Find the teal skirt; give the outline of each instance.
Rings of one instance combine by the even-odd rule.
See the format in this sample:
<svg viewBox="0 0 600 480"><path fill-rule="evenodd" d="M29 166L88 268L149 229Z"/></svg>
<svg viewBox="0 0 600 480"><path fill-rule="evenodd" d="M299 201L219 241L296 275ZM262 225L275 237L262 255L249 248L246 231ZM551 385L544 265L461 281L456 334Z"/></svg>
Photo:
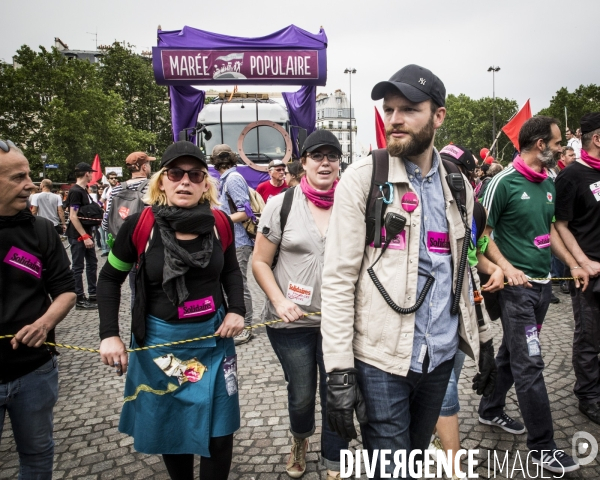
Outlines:
<svg viewBox="0 0 600 480"><path fill-rule="evenodd" d="M195 454L210 458L209 447L210 438L233 434L240 426L239 395L237 385L237 360L233 339L217 337L176 346L164 347L130 353L119 431L133 437L135 450L147 454ZM172 324L152 316L147 316L145 345L150 346L214 334L226 315L222 306L211 319L202 323L184 324ZM136 341L132 338L132 348L138 348Z"/></svg>

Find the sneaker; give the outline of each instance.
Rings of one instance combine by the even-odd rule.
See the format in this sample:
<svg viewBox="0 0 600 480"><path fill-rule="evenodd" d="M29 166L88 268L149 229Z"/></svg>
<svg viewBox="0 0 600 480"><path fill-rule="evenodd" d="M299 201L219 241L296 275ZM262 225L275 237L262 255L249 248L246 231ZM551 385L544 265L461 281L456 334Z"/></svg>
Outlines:
<svg viewBox="0 0 600 480"><path fill-rule="evenodd" d="M550 303L552 304L556 304L560 303L560 299L554 295L554 293L551 294Z"/></svg>
<svg viewBox="0 0 600 480"><path fill-rule="evenodd" d="M109 252L103 252L101 255L101 257L107 257L109 254Z"/></svg>
<svg viewBox="0 0 600 480"><path fill-rule="evenodd" d="M89 295L88 297L88 301L91 303L97 303L97 297L94 293L94 295Z"/></svg>
<svg viewBox="0 0 600 480"><path fill-rule="evenodd" d="M427 447L427 452L432 460L437 463L437 452L440 451L445 455L445 450L440 439L436 437L434 437L430 443L428 449Z"/></svg>
<svg viewBox="0 0 600 480"><path fill-rule="evenodd" d="M533 463L541 466L545 470L555 473L563 474L565 473L574 471L579 469L580 465L576 463L572 457L568 455L562 450L556 449L550 450L542 450L543 455L543 459L538 458L540 451L532 451L531 459Z"/></svg>
<svg viewBox="0 0 600 480"><path fill-rule="evenodd" d="M492 419L485 419L480 416L479 421L480 423L488 425L497 426L510 433L515 434L523 434L526 430L524 425L508 416L505 412L499 416L495 417Z"/></svg>
<svg viewBox="0 0 600 480"><path fill-rule="evenodd" d="M566 294L570 294L570 292L568 284L566 282L560 284L560 289L561 293Z"/></svg>
<svg viewBox="0 0 600 480"><path fill-rule="evenodd" d="M98 309L98 307L96 303L90 303L87 298L84 297L80 299L78 297L76 304L76 310L87 310Z"/></svg>
<svg viewBox="0 0 600 480"><path fill-rule="evenodd" d="M594 403L586 403L579 401L579 410L591 420L596 424L600 424L600 402Z"/></svg>
<svg viewBox="0 0 600 480"><path fill-rule="evenodd" d="M252 333L248 329L244 329L241 333L234 337L234 343L236 346L239 345L249 342L252 337Z"/></svg>
<svg viewBox="0 0 600 480"><path fill-rule="evenodd" d="M292 478L300 478L305 473L306 467L306 459L305 459L308 446L308 439L300 439L294 438L291 452L286 467L287 474Z"/></svg>

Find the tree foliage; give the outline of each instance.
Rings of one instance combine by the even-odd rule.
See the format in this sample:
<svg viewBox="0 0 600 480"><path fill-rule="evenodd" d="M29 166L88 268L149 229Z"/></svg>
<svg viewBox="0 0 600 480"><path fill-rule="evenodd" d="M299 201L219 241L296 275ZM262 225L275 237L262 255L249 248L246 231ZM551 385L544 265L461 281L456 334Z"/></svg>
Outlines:
<svg viewBox="0 0 600 480"><path fill-rule="evenodd" d="M490 148L493 142L493 117L494 101L490 96L475 100L463 94L457 95L449 94L446 100L447 115L443 124L436 134L435 143L437 148L440 149L452 142L469 148L478 159L480 149L484 147ZM496 135L500 130L519 109L516 101L504 98L495 98ZM506 135L502 134L499 139L498 146L498 160L504 163L512 160L513 147Z"/></svg>
<svg viewBox="0 0 600 480"><path fill-rule="evenodd" d="M551 99L549 107L541 110L537 115L545 115L557 118L560 122L563 136L565 132L564 118L565 120L565 107L567 107L567 114L568 126L573 132L580 127L580 120L583 115L587 113L600 111L600 86L591 84L587 86L581 85L573 92L571 93L564 87L557 91L555 95Z"/></svg>
<svg viewBox="0 0 600 480"><path fill-rule="evenodd" d="M30 163L34 181L42 170L41 153L48 153L48 162L58 164L60 168L46 173L54 180L65 181L71 177L76 163L83 161L91 164L96 153L100 155L103 166L124 166L124 160L129 153L138 150L146 151L153 145L162 151L170 142L170 120L167 88L155 84L151 65L149 61L134 54L131 50L115 44L107 52L101 64L92 64L85 60L68 59L54 48L49 51L42 47L37 53L27 46L20 47L15 58L15 65L0 65L0 139L10 139L22 148Z"/></svg>

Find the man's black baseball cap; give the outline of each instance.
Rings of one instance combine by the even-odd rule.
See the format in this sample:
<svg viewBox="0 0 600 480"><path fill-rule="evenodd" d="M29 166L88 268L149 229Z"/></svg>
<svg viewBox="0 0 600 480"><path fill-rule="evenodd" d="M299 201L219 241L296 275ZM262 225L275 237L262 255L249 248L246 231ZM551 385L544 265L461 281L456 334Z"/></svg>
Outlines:
<svg viewBox="0 0 600 480"><path fill-rule="evenodd" d="M96 172L96 170L92 169L92 167L88 164L84 162L81 162L76 165L75 170L77 172Z"/></svg>
<svg viewBox="0 0 600 480"><path fill-rule="evenodd" d="M442 158L450 161L458 165L464 166L468 172L474 171L477 166L475 160L471 151L465 147L459 145L455 145L451 144L444 147L439 153Z"/></svg>
<svg viewBox="0 0 600 480"><path fill-rule="evenodd" d="M178 141L167 147L163 155L159 167L162 168L168 166L168 164L177 159L185 156L194 158L200 161L207 170L208 166L204 153L194 144L188 141Z"/></svg>
<svg viewBox="0 0 600 480"><path fill-rule="evenodd" d="M329 146L335 148L342 155L342 149L338 139L333 133L327 130L316 130L307 137L303 144L302 149L301 156L304 156L306 152L310 153L319 148L325 146Z"/></svg>
<svg viewBox="0 0 600 480"><path fill-rule="evenodd" d="M373 100L380 100L391 90L399 91L402 95L412 102L416 103L420 103L429 99L439 106L445 106L446 89L441 80L429 70L423 67L412 64L404 67L393 75L388 81L383 81L376 84L372 91L371 96Z"/></svg>

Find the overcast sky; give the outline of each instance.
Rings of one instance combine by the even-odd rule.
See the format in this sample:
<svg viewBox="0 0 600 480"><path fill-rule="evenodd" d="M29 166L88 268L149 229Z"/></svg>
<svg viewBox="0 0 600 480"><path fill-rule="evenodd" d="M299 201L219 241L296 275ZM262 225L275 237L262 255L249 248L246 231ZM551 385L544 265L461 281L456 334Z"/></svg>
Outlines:
<svg viewBox="0 0 600 480"><path fill-rule="evenodd" d="M352 102L357 117L358 139L363 145L375 144L373 103L369 96L374 84L389 77L407 63L417 63L431 70L442 79L449 94L465 93L474 99L492 95L492 74L487 72L489 65L501 66L501 71L496 74L496 96L514 99L520 106L530 97L533 113L547 106L555 92L563 86L572 91L580 84L599 83L597 17L600 12L600 0L504 0L499 2L459 0L381 0L313 1L221 0L215 1L101 0L1 0L3 24L0 28L0 59L9 61L21 45L52 47L54 37L59 37L73 49L94 49L96 31L99 44L108 44L116 40L130 42L140 52L156 45L156 28L160 24L163 30L177 30L186 25L222 34L251 37L267 35L292 23L315 34L322 25L328 37L328 83L317 91L332 93L337 87L348 92L348 76L342 73L347 66L358 70L352 81ZM274 87L269 90L292 90L290 87Z"/></svg>

